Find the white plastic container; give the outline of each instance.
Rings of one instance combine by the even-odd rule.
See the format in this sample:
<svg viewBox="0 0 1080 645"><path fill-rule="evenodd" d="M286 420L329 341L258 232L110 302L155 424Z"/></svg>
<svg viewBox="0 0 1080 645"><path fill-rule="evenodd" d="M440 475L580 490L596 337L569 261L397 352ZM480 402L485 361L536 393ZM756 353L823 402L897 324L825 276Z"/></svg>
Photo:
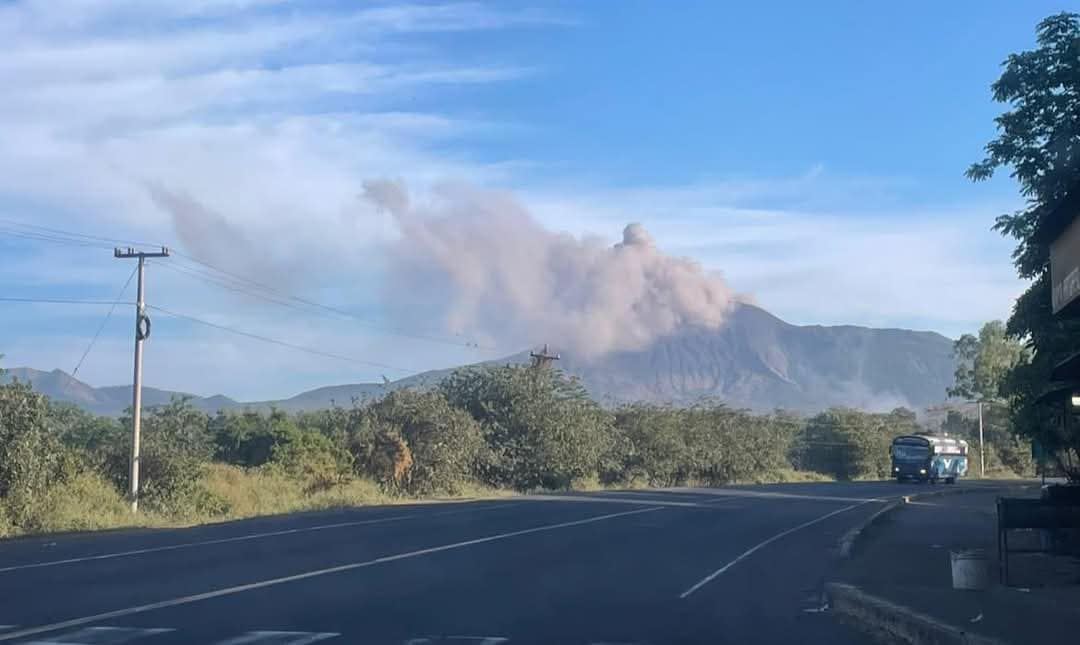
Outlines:
<svg viewBox="0 0 1080 645"><path fill-rule="evenodd" d="M987 555L985 549L970 549L972 550L950 551L953 588L963 590L982 590L989 587L989 569Z"/></svg>

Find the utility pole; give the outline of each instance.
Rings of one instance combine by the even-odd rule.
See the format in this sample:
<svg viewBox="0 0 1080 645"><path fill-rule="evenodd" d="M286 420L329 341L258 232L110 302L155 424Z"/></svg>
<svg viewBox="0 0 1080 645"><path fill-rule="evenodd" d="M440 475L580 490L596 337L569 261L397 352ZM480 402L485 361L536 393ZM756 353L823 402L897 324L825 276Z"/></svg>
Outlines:
<svg viewBox="0 0 1080 645"><path fill-rule="evenodd" d="M547 344L545 344L541 352L529 352L532 359L532 366L535 368L543 368L548 366L553 361L560 360L560 354L555 354L553 355L549 353Z"/></svg>
<svg viewBox="0 0 1080 645"><path fill-rule="evenodd" d="M978 418L979 440L980 462L980 478L985 478L985 457L983 431L983 402L980 398L978 402Z"/></svg>
<svg viewBox="0 0 1080 645"><path fill-rule="evenodd" d="M151 326L150 320L145 313L144 290L144 267L146 258L161 258L170 256L169 249L163 246L159 252L141 252L129 247L125 249L114 248L114 258L137 258L137 294L136 309L132 415L133 433L133 441L131 459L130 484L131 507L133 514L138 511L141 408L142 366L142 342L149 337Z"/></svg>

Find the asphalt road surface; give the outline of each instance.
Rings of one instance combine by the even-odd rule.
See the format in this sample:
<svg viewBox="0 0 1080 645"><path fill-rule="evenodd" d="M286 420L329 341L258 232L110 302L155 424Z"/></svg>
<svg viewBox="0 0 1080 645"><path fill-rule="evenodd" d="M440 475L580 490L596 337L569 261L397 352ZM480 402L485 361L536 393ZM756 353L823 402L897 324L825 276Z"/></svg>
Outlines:
<svg viewBox="0 0 1080 645"><path fill-rule="evenodd" d="M32 643L167 645L183 643L301 645L306 643L396 645L531 643L557 644L780 643L862 643L866 639L822 610L822 585L835 566L837 538L887 500L928 486L885 482L795 484L751 487L610 492L357 509L268 517L179 530L139 530L0 541L0 643Z"/></svg>

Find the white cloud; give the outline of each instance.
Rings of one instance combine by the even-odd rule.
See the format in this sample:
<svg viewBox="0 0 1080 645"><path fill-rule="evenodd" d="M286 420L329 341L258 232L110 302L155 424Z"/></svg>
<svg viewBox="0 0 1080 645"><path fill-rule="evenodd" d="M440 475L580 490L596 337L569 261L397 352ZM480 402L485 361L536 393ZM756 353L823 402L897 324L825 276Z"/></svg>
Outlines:
<svg viewBox="0 0 1080 645"><path fill-rule="evenodd" d="M378 311L381 243L397 235L392 221L358 200L363 179L399 176L418 192L446 180L515 188L546 228L618 241L625 223L640 219L665 251L696 258L782 316L798 322L855 322L892 325L914 320L954 335L987 318L1004 316L1018 287L1008 264L1008 244L985 230L988 216L1001 210L925 208L885 213L830 210L849 193L872 205L896 186L890 179L840 180L818 166L791 178L719 178L688 186L612 189L589 185L537 185L529 157L486 161L469 156L468 138L519 126L479 115L418 110L415 99L452 87L506 82L537 71L537 61L458 60L429 44L417 45L416 34L568 24L561 16L478 3L379 5L342 4L337 11L313 11L287 0L36 0L0 5L0 37L6 44L0 75L6 98L0 102L0 217L100 235L171 242L177 239L172 218L150 195L150 186L191 197L246 242L246 253L218 253L224 269L265 280L281 280L310 297L351 310ZM174 339L164 325L147 353L149 382L159 386L252 398L282 396L316 385L378 378L379 369L349 366L201 328ZM492 356L362 331L356 321L323 319L239 297L185 276L150 270L150 301L260 333L414 370ZM0 289L65 289L70 297L113 295L130 269L101 249L45 248L17 261L5 256ZM0 348L6 363L69 369L97 325L93 314L9 308L0 311L15 338ZM122 382L128 378L130 317L123 311L120 323L94 352L83 374L94 384ZM34 325L46 311L49 320L74 319L64 332L46 334ZM435 317L416 327L434 333Z"/></svg>

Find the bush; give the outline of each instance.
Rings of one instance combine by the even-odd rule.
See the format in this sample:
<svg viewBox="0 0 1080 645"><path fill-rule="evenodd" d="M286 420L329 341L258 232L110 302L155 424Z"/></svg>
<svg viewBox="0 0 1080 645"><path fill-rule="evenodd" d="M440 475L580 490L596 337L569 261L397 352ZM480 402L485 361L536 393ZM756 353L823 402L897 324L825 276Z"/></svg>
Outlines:
<svg viewBox="0 0 1080 645"><path fill-rule="evenodd" d="M8 512L1 500L0 502L0 538L8 537L17 534L17 529L11 522L8 517Z"/></svg>
<svg viewBox="0 0 1080 645"><path fill-rule="evenodd" d="M31 522L35 507L51 485L63 479L67 472L65 468L69 461L61 444L47 429L48 403L46 397L33 391L29 384L16 382L0 385L0 499L4 500L9 524L22 527Z"/></svg>
<svg viewBox="0 0 1080 645"><path fill-rule="evenodd" d="M715 486L741 481L749 481L763 473L790 468L787 456L790 450L793 434L791 427L783 423L778 423L767 417L755 416L743 411L734 411L722 406L699 406L688 411L689 443L691 474L694 479L705 484Z"/></svg>
<svg viewBox="0 0 1080 645"><path fill-rule="evenodd" d="M607 461L603 482L627 482L642 480L653 486L669 486L685 484L690 474L689 461L689 448L687 444L687 412L670 406L640 403L623 406L615 411L614 424L616 439L612 443L612 454L618 455Z"/></svg>
<svg viewBox="0 0 1080 645"><path fill-rule="evenodd" d="M365 411L370 436L374 442L367 460L371 471L380 482L391 483L412 494L457 493L478 471L482 454L486 449L479 425L468 413L450 406L444 395L436 391L422 392L403 390L391 393Z"/></svg>
<svg viewBox="0 0 1080 645"><path fill-rule="evenodd" d="M211 514L221 509L218 501L209 497L200 485L204 467L213 453L213 445L207 430L207 415L194 408L186 398L176 398L167 405L149 408L143 416L141 429L139 494L140 508L170 516L183 517ZM132 420L128 417L121 421L125 427L125 438L123 443L113 447L104 460L104 470L120 491L126 492L129 486L131 444L130 429Z"/></svg>
<svg viewBox="0 0 1080 645"><path fill-rule="evenodd" d="M345 446L318 432L307 430L300 430L290 424L278 430L272 452L270 465L281 469L289 475L305 482L309 491L324 490L342 482L348 477L352 469L352 458Z"/></svg>
<svg viewBox="0 0 1080 645"><path fill-rule="evenodd" d="M134 519L129 505L106 478L94 471L83 471L48 489L27 519L24 529L33 532L75 531L104 529L130 525Z"/></svg>
<svg viewBox="0 0 1080 645"><path fill-rule="evenodd" d="M220 412L210 421L209 432L213 439L216 459L225 463L243 466L258 466L266 463L270 460L278 435L288 431L285 426L292 426L291 422L283 412L275 409L267 416L254 411L234 412Z"/></svg>
<svg viewBox="0 0 1080 645"><path fill-rule="evenodd" d="M489 450L490 459L483 468L483 482L495 486L508 486L519 490L568 488L576 481L598 474L602 456L610 453L613 439L612 417L589 398L579 382L557 370L506 366L491 368L470 368L457 371L441 383L439 389L451 405L466 410L480 425Z"/></svg>
<svg viewBox="0 0 1080 645"><path fill-rule="evenodd" d="M890 474L891 461L889 451L892 439L903 432L895 432L888 427L882 416L845 408L832 408L811 418L799 438L797 452L797 466L801 469L810 470L843 480L870 478L887 478Z"/></svg>

